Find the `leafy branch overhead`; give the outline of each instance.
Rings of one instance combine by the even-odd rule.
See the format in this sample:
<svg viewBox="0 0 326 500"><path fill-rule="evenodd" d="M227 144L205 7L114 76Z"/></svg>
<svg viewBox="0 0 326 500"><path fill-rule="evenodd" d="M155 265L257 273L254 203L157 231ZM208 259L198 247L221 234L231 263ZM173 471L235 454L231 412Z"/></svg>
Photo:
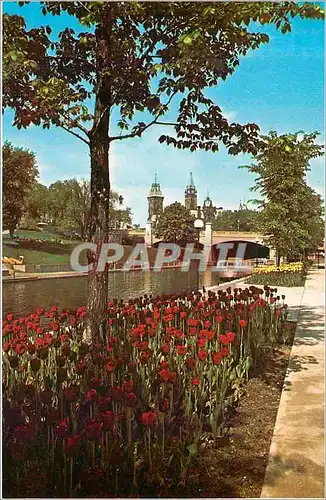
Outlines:
<svg viewBox="0 0 326 500"><path fill-rule="evenodd" d="M43 14L61 15L64 11L78 19L80 30L67 27L54 37L50 24L28 30L23 17L4 14L4 55L3 94L4 106L15 110L14 124L19 128L35 124L48 128L52 125L61 127L88 144L99 127L106 112L114 110L115 124L120 130L118 135L108 134L108 142L140 136L153 125L165 125L174 132L158 136L160 142L182 149L218 151L220 142L226 146L230 154L245 152L254 153L259 142L259 129L255 123L244 124L229 123L220 107L210 98L205 95L205 89L216 86L231 75L240 63L241 57L270 40L267 35L255 29L254 21L263 25L272 24L283 33L291 31L290 19L294 17L321 19L324 11L314 3L277 2L216 3L164 2L40 2ZM102 64L98 57L103 40L97 34L101 24L109 37L110 51L108 64ZM95 116L93 99L95 95L106 103L99 116ZM171 121L170 115L172 101L178 109Z"/></svg>
<svg viewBox="0 0 326 500"><path fill-rule="evenodd" d="M274 131L263 137L264 145L255 158L255 163L244 168L257 175L254 191L258 191L263 197L259 202L261 210L258 215L257 225L259 229L265 236L265 241L272 247L276 249L279 257L284 256L291 260L300 258L304 252L318 248L322 243L324 235L323 206L321 198L306 182L306 174L310 169L309 164L312 159L320 157L324 154L324 147L316 143L318 133L306 134L299 132L295 134L284 134L279 136Z"/></svg>

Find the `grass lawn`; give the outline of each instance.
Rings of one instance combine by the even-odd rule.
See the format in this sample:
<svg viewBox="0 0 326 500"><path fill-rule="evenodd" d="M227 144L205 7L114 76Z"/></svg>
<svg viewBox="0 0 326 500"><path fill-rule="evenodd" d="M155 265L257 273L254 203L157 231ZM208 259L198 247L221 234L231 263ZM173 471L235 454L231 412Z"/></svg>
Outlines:
<svg viewBox="0 0 326 500"><path fill-rule="evenodd" d="M6 244L9 238L3 241L2 246L2 253L3 257L10 257L17 258L23 255L25 264L42 265L69 265L71 252L75 246L81 243L80 241L70 241L66 240L63 245L51 241L54 236L58 239L57 235L52 233L27 231L22 232L18 231L17 234L22 238L29 238L37 240L41 240L39 235L43 235L44 237L42 242L37 244L36 248L32 248L25 247L26 243L14 247ZM133 249L133 246L124 246L124 257L120 260L124 261L128 259ZM156 256L157 249L153 248L149 248L148 251L149 260L153 262ZM87 262L86 251L83 251L80 257L80 264L86 264Z"/></svg>
<svg viewBox="0 0 326 500"><path fill-rule="evenodd" d="M45 265L62 265L69 264L70 258L70 251L67 251L67 253L58 255L44 251L34 250L22 249L18 247L10 247L4 244L3 244L2 248L2 252L3 256L8 257L18 258L20 256L24 256L24 261L26 264Z"/></svg>
<svg viewBox="0 0 326 500"><path fill-rule="evenodd" d="M68 265L70 262L70 255L73 248L80 242L65 239L59 235L50 231L17 230L14 235L22 240L26 239L35 240L36 247L37 248L28 248L29 244L23 240L19 246L11 246L6 242L16 241L10 239L8 234L3 235L2 248L2 255L5 257L10 257L17 258L20 256L24 256L24 260L26 264L41 265ZM64 244L60 246L59 241L63 242Z"/></svg>
<svg viewBox="0 0 326 500"><path fill-rule="evenodd" d="M40 240L50 241L52 240L56 241L71 242L72 240L67 239L64 237L59 235L59 234L49 231L43 231L23 230L24 229L15 231L15 237L22 238ZM9 234L6 234L2 236L4 240L10 240L10 238Z"/></svg>

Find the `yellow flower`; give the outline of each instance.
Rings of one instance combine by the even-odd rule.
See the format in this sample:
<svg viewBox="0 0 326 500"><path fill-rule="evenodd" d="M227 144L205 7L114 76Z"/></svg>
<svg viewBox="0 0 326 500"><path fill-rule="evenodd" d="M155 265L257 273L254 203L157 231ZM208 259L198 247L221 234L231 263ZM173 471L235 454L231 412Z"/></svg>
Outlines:
<svg viewBox="0 0 326 500"><path fill-rule="evenodd" d="M280 273L295 273L303 271L304 266L302 262L292 262L294 263L289 263L281 264L280 267L274 266L266 266L258 267L253 269L253 274L259 274Z"/></svg>

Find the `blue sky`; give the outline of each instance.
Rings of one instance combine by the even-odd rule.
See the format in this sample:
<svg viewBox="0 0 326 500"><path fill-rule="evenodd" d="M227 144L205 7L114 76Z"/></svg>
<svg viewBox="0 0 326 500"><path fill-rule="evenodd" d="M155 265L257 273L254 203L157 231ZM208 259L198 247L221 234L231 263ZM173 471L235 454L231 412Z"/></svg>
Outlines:
<svg viewBox="0 0 326 500"><path fill-rule="evenodd" d="M243 58L234 75L214 89L209 89L209 94L222 109L230 120L241 123L256 122L264 134L273 129L280 133L295 132L303 129L307 133L317 131L321 133L319 142L324 143L324 85L323 76L324 22L294 19L291 33L283 35L271 27L264 27L264 31L270 35L270 42ZM237 167L251 162L250 157L244 155L230 156L222 147L218 153L181 151L158 143L157 138L167 131L162 127L156 127L140 138L113 143L111 159L111 178L112 188L124 196L126 204L132 208L134 223L145 224L147 213L147 195L156 169L165 198L165 204L184 200L184 189L192 170L201 204L208 192L216 205L232 209L238 208L240 198L247 200L255 196L249 191L254 182L254 176L246 170ZM89 178L89 157L87 145L57 127L47 131L35 126L19 131L12 126L12 113L6 110L3 120L4 140L8 139L15 145L29 148L35 152L40 172L40 182L48 185L57 180L76 177L85 179ZM50 24L55 32L67 24L75 29L79 25L69 16L62 17L42 16L38 2L33 2L21 8L14 2L3 2L3 12L22 14L26 18L28 27ZM324 159L318 159L311 162L311 171L308 175L308 182L319 194L324 194Z"/></svg>

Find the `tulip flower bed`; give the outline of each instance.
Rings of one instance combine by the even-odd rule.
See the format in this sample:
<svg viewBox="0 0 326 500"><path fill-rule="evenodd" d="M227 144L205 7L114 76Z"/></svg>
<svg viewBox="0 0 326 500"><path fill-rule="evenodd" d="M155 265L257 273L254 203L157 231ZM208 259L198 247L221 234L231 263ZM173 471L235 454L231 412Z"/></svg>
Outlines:
<svg viewBox="0 0 326 500"><path fill-rule="evenodd" d="M291 287L300 286L304 286L306 275L306 269L303 262L292 262L294 263L283 264L279 267L275 266L267 266L254 268L252 276L247 281L247 283L257 285L280 286Z"/></svg>
<svg viewBox="0 0 326 500"><path fill-rule="evenodd" d="M135 299L127 303L114 301L109 303L107 332L90 345L84 342L86 310L84 306L75 311L58 311L54 305L49 312L39 309L28 317L15 318L9 313L3 323L3 480L5 496L34 497L140 496L150 490L160 496L163 491L186 479L189 466L199 450L202 436L208 432L217 437L223 434L224 417L228 408L239 398L250 371L264 353L287 338L287 306L274 289L251 287L210 293L205 299L196 295Z"/></svg>

